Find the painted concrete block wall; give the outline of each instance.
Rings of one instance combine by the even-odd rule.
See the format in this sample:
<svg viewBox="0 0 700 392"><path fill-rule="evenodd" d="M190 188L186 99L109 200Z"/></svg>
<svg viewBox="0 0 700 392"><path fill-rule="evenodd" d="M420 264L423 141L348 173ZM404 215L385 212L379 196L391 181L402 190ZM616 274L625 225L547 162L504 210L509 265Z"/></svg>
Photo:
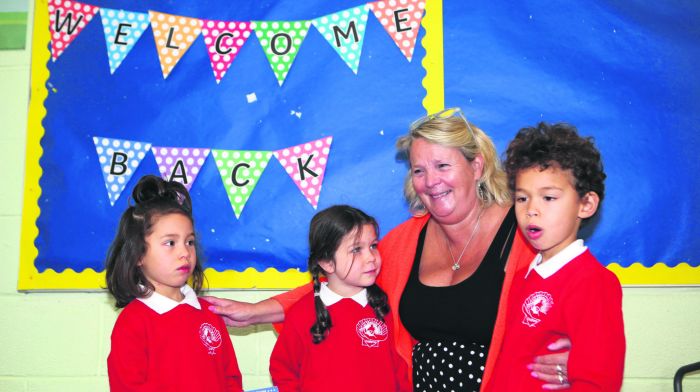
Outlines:
<svg viewBox="0 0 700 392"><path fill-rule="evenodd" d="M109 336L117 313L106 293L37 293L23 294L16 291L19 254L19 240L27 110L29 95L29 53L25 51L0 51L0 392L86 392L107 391L106 358L109 351ZM672 390L672 377L679 366L700 360L700 288L624 288L624 307L628 350L623 392L659 392ZM247 389L269 386L268 359L276 337L269 325L242 329L230 329ZM268 291L225 291L216 295L248 301L258 301L276 293ZM700 391L700 374L685 379L685 391Z"/></svg>

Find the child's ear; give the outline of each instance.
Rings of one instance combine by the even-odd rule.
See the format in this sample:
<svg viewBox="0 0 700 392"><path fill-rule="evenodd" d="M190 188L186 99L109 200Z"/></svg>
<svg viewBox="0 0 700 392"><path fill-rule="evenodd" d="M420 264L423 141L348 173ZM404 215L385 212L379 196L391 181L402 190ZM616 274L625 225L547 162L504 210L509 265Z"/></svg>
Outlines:
<svg viewBox="0 0 700 392"><path fill-rule="evenodd" d="M330 274L335 272L335 265L332 260L322 260L318 262L319 266L323 269L326 274Z"/></svg>
<svg viewBox="0 0 700 392"><path fill-rule="evenodd" d="M596 192L590 191L581 197L579 210L578 217L582 219L589 218L594 215L598 208L600 201L599 195Z"/></svg>

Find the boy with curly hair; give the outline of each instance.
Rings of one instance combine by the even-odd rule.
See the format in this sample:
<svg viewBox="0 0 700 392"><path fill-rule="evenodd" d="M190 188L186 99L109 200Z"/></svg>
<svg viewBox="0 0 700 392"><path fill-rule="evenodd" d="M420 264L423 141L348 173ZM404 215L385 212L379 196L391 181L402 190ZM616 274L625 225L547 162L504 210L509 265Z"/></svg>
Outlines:
<svg viewBox="0 0 700 392"><path fill-rule="evenodd" d="M599 152L590 139L579 136L575 127L565 124L540 123L535 127L522 128L507 149L505 165L514 199L516 216L519 228L538 253L528 268L520 271L515 275L508 299L505 338L492 375L492 391L540 391L544 389L566 389L570 391L620 391L624 367L625 343L622 309L622 292L618 277L601 265L577 236L579 227L597 213L604 195L605 175ZM571 340L571 349L566 368L557 365L556 374L538 379L531 377L531 355L548 354L547 345L564 336Z"/></svg>

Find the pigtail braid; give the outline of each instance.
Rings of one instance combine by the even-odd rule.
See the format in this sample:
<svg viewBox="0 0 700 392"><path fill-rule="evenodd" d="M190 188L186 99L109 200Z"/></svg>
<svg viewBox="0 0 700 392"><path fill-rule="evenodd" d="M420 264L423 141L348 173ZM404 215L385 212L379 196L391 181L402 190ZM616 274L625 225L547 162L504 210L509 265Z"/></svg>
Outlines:
<svg viewBox="0 0 700 392"><path fill-rule="evenodd" d="M314 298L316 318L316 321L310 330L313 339L313 343L317 344L323 341L332 325L329 313L326 307L319 296L321 285L319 277L321 268L317 263L310 270L313 280Z"/></svg>
<svg viewBox="0 0 700 392"><path fill-rule="evenodd" d="M386 293L375 283L367 288L367 294L368 302L375 312L376 317L380 320L384 322L384 316L389 312L388 299Z"/></svg>

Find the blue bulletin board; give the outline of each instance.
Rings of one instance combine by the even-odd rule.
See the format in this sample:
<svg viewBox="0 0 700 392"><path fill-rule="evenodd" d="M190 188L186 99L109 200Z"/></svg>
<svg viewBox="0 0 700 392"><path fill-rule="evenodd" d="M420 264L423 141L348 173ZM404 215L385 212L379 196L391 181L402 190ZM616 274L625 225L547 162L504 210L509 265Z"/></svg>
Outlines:
<svg viewBox="0 0 700 392"><path fill-rule="evenodd" d="M78 3L62 0L36 2L32 51L32 93L29 114L19 290L98 289L104 286L103 259L137 178L149 173L186 181L192 195L196 229L205 251L209 288L290 288L309 280L305 269L307 224L316 211L337 203L354 204L378 218L383 234L409 216L401 191L406 167L395 158L394 142L414 119L447 106L461 106L471 120L492 136L500 152L520 127L541 121L574 123L583 134L594 136L603 154L609 179L601 217L582 233L598 258L619 276L623 284L700 284L700 231L691 220L698 215L696 182L700 83L692 68L699 58L698 6L671 2L652 6L601 1L562 6L540 1L521 3L443 1L275 1L271 2L206 0L196 2L103 0Z"/></svg>

